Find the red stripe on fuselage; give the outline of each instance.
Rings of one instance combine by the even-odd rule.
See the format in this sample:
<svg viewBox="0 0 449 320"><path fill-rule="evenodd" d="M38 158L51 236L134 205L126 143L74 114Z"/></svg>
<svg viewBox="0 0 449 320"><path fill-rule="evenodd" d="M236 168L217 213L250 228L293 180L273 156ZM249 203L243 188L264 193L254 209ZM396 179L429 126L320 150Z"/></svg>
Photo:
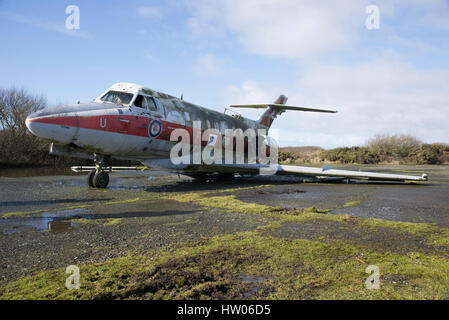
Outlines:
<svg viewBox="0 0 449 320"><path fill-rule="evenodd" d="M149 125L154 119L147 117L128 115L100 115L96 116L86 116L46 117L28 120L28 121L49 124L74 127L85 129L97 130L144 137L149 137L148 130ZM175 129L182 128L192 133L192 128L178 124L157 119L162 123L162 129L157 139L160 139L169 141L171 132Z"/></svg>
<svg viewBox="0 0 449 320"><path fill-rule="evenodd" d="M176 129L186 129L190 136L190 144L193 144L193 128L191 127L163 120L140 116L130 115L98 115L94 116L77 116L55 117L47 117L32 119L27 121L64 126L76 127L84 129L88 129L118 133L122 134L149 138L148 128L153 120L157 120L161 122L162 126L161 132L155 139L170 141L170 134ZM244 146L244 153L248 154L248 144L245 139ZM208 142L203 140L200 145L206 146ZM270 153L270 148L267 146L267 157ZM234 139L233 148L235 151L236 145L235 140ZM201 136L202 136L205 130L201 130ZM220 134L223 140L224 135Z"/></svg>

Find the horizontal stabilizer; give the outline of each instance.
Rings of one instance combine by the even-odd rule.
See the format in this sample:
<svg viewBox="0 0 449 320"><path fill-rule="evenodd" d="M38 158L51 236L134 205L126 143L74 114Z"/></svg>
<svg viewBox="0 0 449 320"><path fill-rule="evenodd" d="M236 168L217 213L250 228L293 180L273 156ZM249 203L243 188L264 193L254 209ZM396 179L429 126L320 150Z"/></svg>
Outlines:
<svg viewBox="0 0 449 320"><path fill-rule="evenodd" d="M249 104L247 105L232 105L229 107L238 108L253 108L260 109L270 107L273 109L280 110L288 110L303 111L316 112L331 113L335 113L338 111L334 110L319 109L311 108L294 106L290 106L279 104Z"/></svg>

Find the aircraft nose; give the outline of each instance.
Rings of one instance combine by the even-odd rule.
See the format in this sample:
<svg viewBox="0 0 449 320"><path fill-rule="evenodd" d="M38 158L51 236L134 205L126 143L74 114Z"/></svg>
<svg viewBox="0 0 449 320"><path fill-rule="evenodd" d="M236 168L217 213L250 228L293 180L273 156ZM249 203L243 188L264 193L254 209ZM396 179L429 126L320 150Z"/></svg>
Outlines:
<svg viewBox="0 0 449 320"><path fill-rule="evenodd" d="M33 134L39 137L65 144L72 142L77 131L77 118L76 114L71 114L56 112L48 110L32 113L26 118L25 123L29 131Z"/></svg>
<svg viewBox="0 0 449 320"><path fill-rule="evenodd" d="M39 117L37 112L36 112L29 115L28 116L25 121L26 126L30 132L34 134L34 135L38 135L39 127L38 129L39 125L34 121Z"/></svg>
<svg viewBox="0 0 449 320"><path fill-rule="evenodd" d="M40 113L36 112L31 114L26 118L25 122L26 126L30 132L37 136L43 137L42 136L42 127L39 122L39 114Z"/></svg>

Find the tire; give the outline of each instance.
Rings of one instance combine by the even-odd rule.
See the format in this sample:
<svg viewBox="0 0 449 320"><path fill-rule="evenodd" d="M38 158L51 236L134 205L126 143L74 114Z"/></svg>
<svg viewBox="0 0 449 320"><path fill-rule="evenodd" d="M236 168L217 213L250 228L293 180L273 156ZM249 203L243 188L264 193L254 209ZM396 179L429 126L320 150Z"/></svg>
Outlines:
<svg viewBox="0 0 449 320"><path fill-rule="evenodd" d="M109 182L109 176L107 172L101 171L102 172L98 172L94 175L93 182L94 187L99 188L106 188Z"/></svg>
<svg viewBox="0 0 449 320"><path fill-rule="evenodd" d="M90 187L95 187L93 181L94 181L94 177L96 172L97 171L93 170L92 171L91 170L87 176L87 183L89 186Z"/></svg>

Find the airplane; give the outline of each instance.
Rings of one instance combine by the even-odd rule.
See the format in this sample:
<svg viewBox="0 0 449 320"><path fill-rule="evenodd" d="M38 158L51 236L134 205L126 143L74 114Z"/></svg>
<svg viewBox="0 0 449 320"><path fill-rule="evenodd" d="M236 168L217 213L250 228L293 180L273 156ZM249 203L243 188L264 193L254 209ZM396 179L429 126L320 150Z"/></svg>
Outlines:
<svg viewBox="0 0 449 320"><path fill-rule="evenodd" d="M189 162L174 164L170 156L170 150L178 143L169 139L175 129L184 129L191 134L195 121L200 123L202 129L214 129L222 136L228 129L255 130L268 130L276 117L288 110L311 112L334 113L338 111L285 105L288 97L281 95L271 104L231 105L232 108L248 108L265 109L257 120L248 119L235 112L230 114L219 112L196 105L179 98L137 84L122 82L113 85L91 102L65 105L46 109L30 114L26 119L26 126L32 134L50 141L50 154L79 158L92 159L96 167L88 173L87 182L91 188L106 188L109 183L108 167L111 159L130 160L139 161L145 166L184 174L196 178L200 178L212 174L228 176L251 174L259 174L263 164L255 162L249 163L214 163L210 164ZM280 165L275 163L275 174L283 174L326 179L349 180L406 181L428 181L427 173L420 176L332 169L329 165L321 168L290 165ZM262 136L270 154L269 136ZM201 149L208 144L207 140L201 142ZM189 143L192 148L195 141L190 139ZM249 153L246 145L244 152Z"/></svg>

